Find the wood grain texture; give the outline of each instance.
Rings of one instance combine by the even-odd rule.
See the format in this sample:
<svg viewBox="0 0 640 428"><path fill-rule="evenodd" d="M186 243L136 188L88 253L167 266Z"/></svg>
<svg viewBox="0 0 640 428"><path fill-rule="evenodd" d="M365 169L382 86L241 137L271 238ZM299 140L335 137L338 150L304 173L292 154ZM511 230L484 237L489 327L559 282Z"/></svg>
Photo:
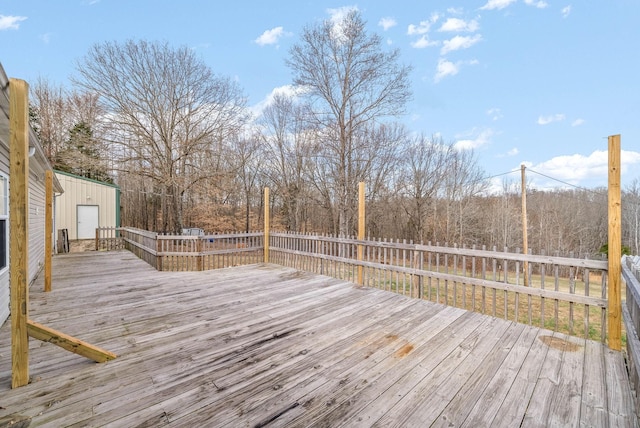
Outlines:
<svg viewBox="0 0 640 428"><path fill-rule="evenodd" d="M53 219L54 215L53 206L54 195L53 190L53 177L54 175L52 170L47 170L45 173L45 248L44 271L44 291L47 292L51 291L51 276L53 248Z"/></svg>
<svg viewBox="0 0 640 428"><path fill-rule="evenodd" d="M31 297L31 317L118 354L118 358L99 365L48 344L31 341L31 382L22 388L10 390L10 363L0 357L0 419L19 415L35 426L267 426L271 427L336 426L531 426L552 422L590 425L583 413L594 414L593 422L608 421L617 426L637 427L622 354L606 349L602 343L580 340L537 328L339 280L269 264L259 264L201 272L159 272L127 251L65 254L53 258L54 290L46 294L35 284ZM0 354L7 355L9 322L0 331Z"/></svg>
<svg viewBox="0 0 640 428"><path fill-rule="evenodd" d="M29 377L29 344L27 331L28 309L29 305L28 286L29 278L28 271L29 213L28 209L29 195L29 159L28 152L29 148L28 95L29 88L27 83L23 80L11 78L9 83L10 97L10 148L9 221L10 225L9 242L10 284L10 311L13 322L11 334L12 342L11 355L13 367L12 374L12 387L16 388L27 384Z"/></svg>
<svg viewBox="0 0 640 428"><path fill-rule="evenodd" d="M621 154L620 135L613 135L608 137L608 282L608 343L610 348L617 351L621 350L621 336L622 320L621 297L621 252L622 240L621 231Z"/></svg>
<svg viewBox="0 0 640 428"><path fill-rule="evenodd" d="M111 352L107 351L83 341L28 319L27 324L28 336L44 342L51 343L64 349L100 363L115 359L117 356Z"/></svg>

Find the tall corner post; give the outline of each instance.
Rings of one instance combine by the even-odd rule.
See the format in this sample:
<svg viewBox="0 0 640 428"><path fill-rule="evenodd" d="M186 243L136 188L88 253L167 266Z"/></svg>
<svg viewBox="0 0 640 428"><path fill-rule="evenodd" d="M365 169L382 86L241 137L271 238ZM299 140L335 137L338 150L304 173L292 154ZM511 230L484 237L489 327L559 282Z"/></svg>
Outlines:
<svg viewBox="0 0 640 428"><path fill-rule="evenodd" d="M358 240L364 240L365 236L365 183L360 181L359 186L359 197L358 220ZM359 263L357 271L357 283L360 285L364 285L364 267ZM362 244L358 244L357 251L357 257L359 262L362 262L364 258L364 248Z"/></svg>
<svg viewBox="0 0 640 428"><path fill-rule="evenodd" d="M621 326L622 322L621 283L621 180L621 156L620 135L614 135L608 137L608 327L608 344L611 350L621 350Z"/></svg>
<svg viewBox="0 0 640 428"><path fill-rule="evenodd" d="M28 85L25 81L11 78L9 83L10 107L9 112L10 129L9 133L10 151L10 190L9 194L10 242L10 296L11 330L12 374L11 387L16 388L28 384L29 378L29 345L27 325L28 317L28 194L29 159Z"/></svg>
<svg viewBox="0 0 640 428"><path fill-rule="evenodd" d="M526 190L526 168L523 163L521 166L521 194L522 214L521 212L522 220L522 228L523 250L523 254L526 255L528 254L528 230L527 213ZM526 259L523 264L524 274L523 276L524 280L523 282L525 287L529 285L529 265Z"/></svg>
<svg viewBox="0 0 640 428"><path fill-rule="evenodd" d="M45 249L44 272L44 292L51 292L52 272L53 235L53 173L50 169L45 172Z"/></svg>
<svg viewBox="0 0 640 428"><path fill-rule="evenodd" d="M264 193L264 240L263 244L264 250L264 263L269 263L269 252L270 230L270 213L269 209L270 207L270 203L269 188L265 186Z"/></svg>

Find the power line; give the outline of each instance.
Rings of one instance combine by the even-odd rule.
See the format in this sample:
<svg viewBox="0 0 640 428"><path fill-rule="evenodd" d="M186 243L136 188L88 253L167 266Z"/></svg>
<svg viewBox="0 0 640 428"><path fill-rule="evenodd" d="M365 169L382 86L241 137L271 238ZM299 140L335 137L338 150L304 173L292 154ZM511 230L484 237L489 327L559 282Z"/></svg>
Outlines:
<svg viewBox="0 0 640 428"><path fill-rule="evenodd" d="M554 181L556 181L563 184L576 189L594 193L595 194L602 195L606 193L604 193L589 189L585 187L578 186L553 177L547 175L528 168L527 170L534 173Z"/></svg>

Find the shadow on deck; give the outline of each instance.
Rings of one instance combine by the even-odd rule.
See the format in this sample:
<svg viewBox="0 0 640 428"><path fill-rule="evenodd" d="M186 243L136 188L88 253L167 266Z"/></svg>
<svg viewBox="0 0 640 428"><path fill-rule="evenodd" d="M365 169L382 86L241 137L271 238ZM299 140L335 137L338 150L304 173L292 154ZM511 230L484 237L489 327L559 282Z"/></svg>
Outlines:
<svg viewBox="0 0 640 428"><path fill-rule="evenodd" d="M254 265L203 272L158 272L127 251L101 253L74 253L54 258L53 292L44 294L40 278L30 290L30 318L118 354L118 359L100 365L46 343L30 340L30 385L11 391L10 328L8 321L0 331L0 423L30 417L31 426L103 426L350 426L638 426L623 355L594 342L407 297L274 265Z"/></svg>

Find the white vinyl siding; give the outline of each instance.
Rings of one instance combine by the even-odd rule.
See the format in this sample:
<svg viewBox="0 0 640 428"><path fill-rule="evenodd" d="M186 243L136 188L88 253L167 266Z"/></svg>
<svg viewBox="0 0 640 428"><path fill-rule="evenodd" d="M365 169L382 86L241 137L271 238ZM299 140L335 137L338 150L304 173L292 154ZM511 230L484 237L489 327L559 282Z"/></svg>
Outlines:
<svg viewBox="0 0 640 428"><path fill-rule="evenodd" d="M30 284L42 269L44 265L45 217L45 171L30 158L29 192L28 208L29 216L28 235L29 245L29 253L28 257L29 271L28 280Z"/></svg>

